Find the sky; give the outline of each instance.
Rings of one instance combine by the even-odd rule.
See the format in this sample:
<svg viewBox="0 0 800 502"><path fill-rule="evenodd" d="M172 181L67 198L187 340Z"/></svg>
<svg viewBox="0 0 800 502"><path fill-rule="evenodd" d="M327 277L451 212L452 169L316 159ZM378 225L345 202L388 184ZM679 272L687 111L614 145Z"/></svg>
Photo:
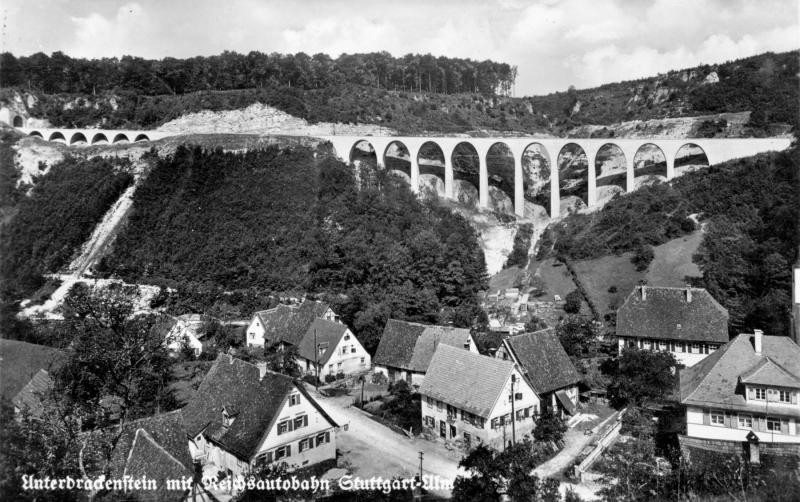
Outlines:
<svg viewBox="0 0 800 502"><path fill-rule="evenodd" d="M718 63L768 51L781 52L800 48L800 0L414 0L392 1L370 0L133 0L3 0L0 7L4 19L0 50L19 55L60 51L74 57L98 58L130 55L148 58L181 57L218 54L225 50L240 52L325 53L335 57L342 53L386 51L396 56L413 53L502 61L519 67L515 95L538 95L565 90L571 85L580 89L607 83L639 78L697 65Z"/></svg>

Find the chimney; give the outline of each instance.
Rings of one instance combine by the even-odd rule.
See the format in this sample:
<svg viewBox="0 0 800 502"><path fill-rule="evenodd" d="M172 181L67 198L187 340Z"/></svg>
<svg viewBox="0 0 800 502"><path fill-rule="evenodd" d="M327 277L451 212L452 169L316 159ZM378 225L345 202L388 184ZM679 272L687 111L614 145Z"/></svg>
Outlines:
<svg viewBox="0 0 800 502"><path fill-rule="evenodd" d="M763 331L759 329L755 329L757 330L754 330L754 345L755 353L757 354L761 354L762 352L762 343Z"/></svg>
<svg viewBox="0 0 800 502"><path fill-rule="evenodd" d="M258 362L256 365L259 371L259 381L263 380L264 377L267 371L267 363L265 362Z"/></svg>
<svg viewBox="0 0 800 502"><path fill-rule="evenodd" d="M692 292L691 287L687 287L686 290L686 299L687 303L691 303L692 301Z"/></svg>
<svg viewBox="0 0 800 502"><path fill-rule="evenodd" d="M646 287L647 286L643 285L641 287L641 297L642 301L646 301Z"/></svg>

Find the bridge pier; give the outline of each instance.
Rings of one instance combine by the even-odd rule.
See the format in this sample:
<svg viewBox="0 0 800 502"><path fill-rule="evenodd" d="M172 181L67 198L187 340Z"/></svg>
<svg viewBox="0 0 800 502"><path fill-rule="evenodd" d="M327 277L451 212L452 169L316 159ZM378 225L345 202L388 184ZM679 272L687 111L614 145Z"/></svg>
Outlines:
<svg viewBox="0 0 800 502"><path fill-rule="evenodd" d="M478 189L479 195L479 207L484 209L488 207L489 192L488 177L488 167L487 160L488 148L481 149L478 149L479 163L479 185Z"/></svg>
<svg viewBox="0 0 800 502"><path fill-rule="evenodd" d="M521 217L525 216L524 182L522 169L521 154L518 155L512 148L512 153L514 160L514 208L516 216Z"/></svg>
<svg viewBox="0 0 800 502"><path fill-rule="evenodd" d="M587 158L587 207L592 207L596 205L597 201L596 172L596 157L601 145L594 144L590 144L582 147Z"/></svg>

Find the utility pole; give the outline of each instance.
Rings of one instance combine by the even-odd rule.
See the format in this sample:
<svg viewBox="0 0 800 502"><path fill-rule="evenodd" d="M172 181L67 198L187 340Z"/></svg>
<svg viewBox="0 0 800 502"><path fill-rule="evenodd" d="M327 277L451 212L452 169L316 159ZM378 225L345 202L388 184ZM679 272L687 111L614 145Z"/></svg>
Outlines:
<svg viewBox="0 0 800 502"><path fill-rule="evenodd" d="M419 479L420 483L422 482L423 472L423 459L424 455L423 451L419 451L419 459L420 463L419 468Z"/></svg>
<svg viewBox="0 0 800 502"><path fill-rule="evenodd" d="M511 380L511 404L512 412L511 416L512 430L512 444L516 444L515 427L515 401L514 388L514 384L516 380L516 375L512 373Z"/></svg>

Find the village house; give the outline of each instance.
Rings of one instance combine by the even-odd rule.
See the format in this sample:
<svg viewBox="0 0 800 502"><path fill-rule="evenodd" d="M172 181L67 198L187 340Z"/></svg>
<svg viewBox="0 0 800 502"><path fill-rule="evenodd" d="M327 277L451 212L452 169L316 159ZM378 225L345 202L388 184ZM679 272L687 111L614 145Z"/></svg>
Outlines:
<svg viewBox="0 0 800 502"><path fill-rule="evenodd" d="M369 371L371 367L371 357L350 330L342 323L324 319L318 318L312 322L298 347L298 364L305 373L317 376L324 381L327 376L348 375Z"/></svg>
<svg viewBox="0 0 800 502"><path fill-rule="evenodd" d="M385 327L373 360L375 373L380 373L386 376L389 382L404 380L410 385L420 386L428 369L429 364L437 346L446 345L469 351L477 354L478 350L469 329L432 325L389 319Z"/></svg>
<svg viewBox="0 0 800 502"><path fill-rule="evenodd" d="M121 481L125 475L137 480L145 479L147 483L138 490L121 485L114 490L123 498L137 500L184 501L195 487L171 487L167 484L176 480L193 479L194 467L187 443L183 417L180 409L110 427L80 434L77 439L80 446L80 462L86 469L86 475L94 479L105 474L109 480ZM91 499L96 493L85 493Z"/></svg>
<svg viewBox="0 0 800 502"><path fill-rule="evenodd" d="M481 442L497 448L501 448L515 437L518 442L535 427L535 417L541 406L539 398L513 362L482 355L464 349L440 344L431 360L426 376L420 387L423 428L445 441L453 441L469 448Z"/></svg>
<svg viewBox="0 0 800 502"><path fill-rule="evenodd" d="M172 353L177 353L186 348L190 349L194 353L195 357L199 357L203 350L203 345L200 339L203 337L202 328L209 318L200 314L186 314L179 316L170 318L162 329L167 331L165 336L167 347Z"/></svg>
<svg viewBox="0 0 800 502"><path fill-rule="evenodd" d="M268 371L264 363L252 364L228 355L220 355L215 361L191 401L182 409L192 458L204 464L214 464L219 470L234 476L244 475L257 463L285 463L291 469L317 464L336 458L335 432L338 426L324 410L307 392L303 386L288 376Z"/></svg>
<svg viewBox="0 0 800 502"><path fill-rule="evenodd" d="M339 322L340 318L330 308L328 304L318 301L305 300L301 305L279 305L271 309L256 312L246 330L246 347L266 347L276 344L294 345L298 346L303 337L314 320L318 318Z"/></svg>
<svg viewBox="0 0 800 502"><path fill-rule="evenodd" d="M680 400L686 411L686 435L694 445L706 442L711 449L723 449L726 441L740 445L744 442L794 444L796 453L800 453L800 347L791 338L782 336L766 336L757 329L754 334L740 334L701 362L680 372Z"/></svg>
<svg viewBox="0 0 800 502"><path fill-rule="evenodd" d="M690 367L701 361L729 340L728 331L728 312L703 288L687 288L639 286L632 291L617 312L616 326L619 354L627 347L642 349L668 351L674 355L679 364Z"/></svg>
<svg viewBox="0 0 800 502"><path fill-rule="evenodd" d="M542 412L548 409L563 416L565 413L571 415L575 413L578 403L578 388L581 378L553 329L549 328L543 330L511 336L503 340L503 343L496 353L497 358L514 362L521 369L522 374L541 400Z"/></svg>

